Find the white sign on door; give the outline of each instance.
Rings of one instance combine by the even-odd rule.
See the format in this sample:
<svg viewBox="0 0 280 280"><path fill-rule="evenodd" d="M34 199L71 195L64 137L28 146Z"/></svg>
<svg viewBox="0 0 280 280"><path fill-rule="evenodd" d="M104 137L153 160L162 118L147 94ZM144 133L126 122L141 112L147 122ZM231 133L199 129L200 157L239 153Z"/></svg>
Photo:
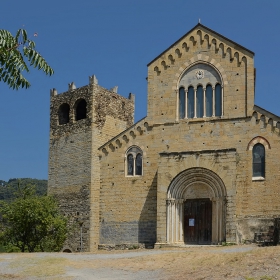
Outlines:
<svg viewBox="0 0 280 280"><path fill-rule="evenodd" d="M195 219L191 218L193 219L189 219L189 226L194 226L195 222Z"/></svg>

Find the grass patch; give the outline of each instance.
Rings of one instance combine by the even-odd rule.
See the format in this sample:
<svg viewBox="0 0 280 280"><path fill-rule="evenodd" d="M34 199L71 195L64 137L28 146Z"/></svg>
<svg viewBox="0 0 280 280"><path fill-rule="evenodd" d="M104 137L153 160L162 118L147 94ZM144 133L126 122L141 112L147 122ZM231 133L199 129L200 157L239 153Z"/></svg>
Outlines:
<svg viewBox="0 0 280 280"><path fill-rule="evenodd" d="M222 246L232 246L236 245L236 243L228 242L222 242Z"/></svg>
<svg viewBox="0 0 280 280"><path fill-rule="evenodd" d="M10 265L13 268L19 269L22 268L24 269L20 271L21 276L25 276L46 277L63 275L65 272L65 266L66 266L68 262L66 259L62 258L49 257L37 258L31 256L33 255L28 255L26 254L24 258L22 258L17 262Z"/></svg>
<svg viewBox="0 0 280 280"><path fill-rule="evenodd" d="M0 279L23 279L21 277L16 275L10 274L0 274Z"/></svg>

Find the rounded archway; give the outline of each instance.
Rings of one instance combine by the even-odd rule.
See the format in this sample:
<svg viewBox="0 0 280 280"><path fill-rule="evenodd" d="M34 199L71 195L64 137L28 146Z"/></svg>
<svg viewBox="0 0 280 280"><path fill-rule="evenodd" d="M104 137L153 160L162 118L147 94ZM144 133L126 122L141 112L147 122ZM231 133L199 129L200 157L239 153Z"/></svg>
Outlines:
<svg viewBox="0 0 280 280"><path fill-rule="evenodd" d="M167 243L173 244L178 243L213 244L217 244L225 240L225 216L226 188L221 178L214 172L205 168L196 167L185 170L180 173L173 179L168 188L167 193Z"/></svg>
<svg viewBox="0 0 280 280"><path fill-rule="evenodd" d="M61 252L66 253L72 253L73 252L72 248L66 245L66 246L63 247L61 251Z"/></svg>
<svg viewBox="0 0 280 280"><path fill-rule="evenodd" d="M63 253L71 253L73 252L69 249L65 249L64 248Z"/></svg>
<svg viewBox="0 0 280 280"><path fill-rule="evenodd" d="M77 100L74 106L75 108L75 119L76 121L84 119L88 118L87 117L87 103L85 99L80 99L78 100Z"/></svg>
<svg viewBox="0 0 280 280"><path fill-rule="evenodd" d="M69 123L69 116L70 108L69 104L65 103L61 104L58 111L58 115L59 125L65 124Z"/></svg>

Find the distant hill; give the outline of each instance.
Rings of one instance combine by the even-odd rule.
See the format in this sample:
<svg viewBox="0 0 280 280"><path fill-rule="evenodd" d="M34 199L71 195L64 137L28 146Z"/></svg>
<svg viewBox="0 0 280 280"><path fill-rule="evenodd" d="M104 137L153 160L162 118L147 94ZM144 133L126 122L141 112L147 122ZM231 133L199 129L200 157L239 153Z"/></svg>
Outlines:
<svg viewBox="0 0 280 280"><path fill-rule="evenodd" d="M36 193L39 195L46 195L47 193L47 185L48 181L47 180L43 180L27 178L14 178L9 180L8 182L1 180L0 181L0 201L3 200L8 201L14 198L14 193L18 186L18 184L23 187L27 185L34 185L36 188Z"/></svg>

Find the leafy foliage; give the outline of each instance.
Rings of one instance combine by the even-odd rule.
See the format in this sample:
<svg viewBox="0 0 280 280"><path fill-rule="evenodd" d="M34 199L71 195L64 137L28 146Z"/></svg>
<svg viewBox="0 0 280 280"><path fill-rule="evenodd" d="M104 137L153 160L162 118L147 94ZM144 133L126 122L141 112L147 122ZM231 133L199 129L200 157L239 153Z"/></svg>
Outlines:
<svg viewBox="0 0 280 280"><path fill-rule="evenodd" d="M26 88L30 87L30 83L23 77L22 72L25 71L29 72L28 64L39 70L41 70L46 74L51 76L54 72L52 68L48 64L44 58L35 50L35 42L29 39L28 39L26 30L20 28L17 32L15 38L8 30L0 30L0 80L8 84L11 88L16 89L21 88Z"/></svg>
<svg viewBox="0 0 280 280"><path fill-rule="evenodd" d="M34 187L29 185L23 187L19 185L16 194L16 198L10 202L2 202L0 208L0 213L2 217L1 225L0 238L3 244L10 248L14 246L20 249L21 253L27 250L30 252L39 251L59 251L61 248L67 236L67 220L59 214L58 206L53 198L49 196L40 196L36 195Z"/></svg>

